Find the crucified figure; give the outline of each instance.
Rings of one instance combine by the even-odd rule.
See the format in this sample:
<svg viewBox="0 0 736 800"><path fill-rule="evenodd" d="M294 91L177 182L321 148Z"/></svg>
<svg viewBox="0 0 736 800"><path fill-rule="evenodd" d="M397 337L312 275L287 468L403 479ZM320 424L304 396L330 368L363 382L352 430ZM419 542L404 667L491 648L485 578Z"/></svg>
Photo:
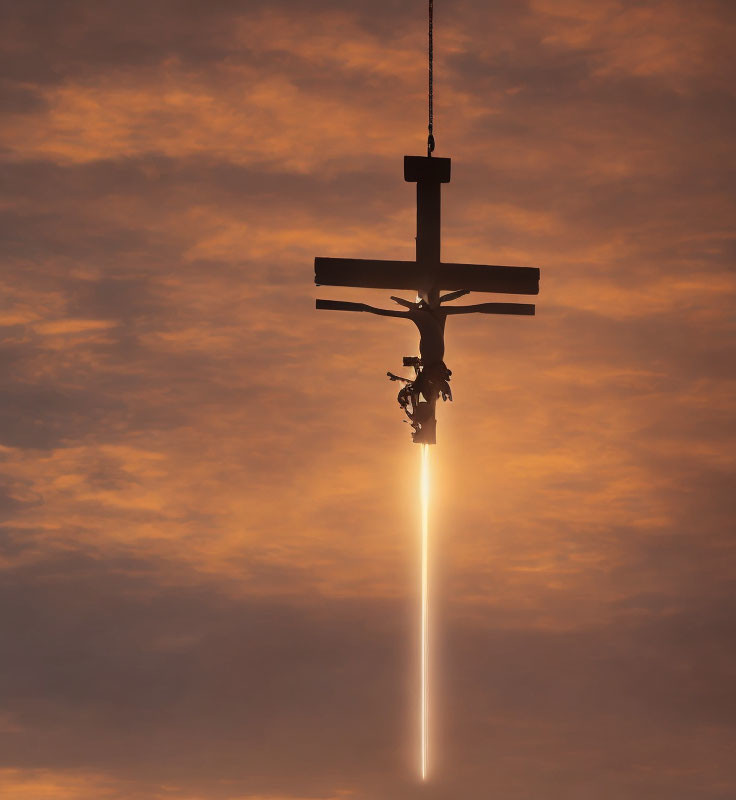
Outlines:
<svg viewBox="0 0 736 800"><path fill-rule="evenodd" d="M448 315L476 313L497 314L533 314L533 306L510 303L487 303L464 306L448 306L442 305L467 294L469 290L459 290L442 295L434 293L436 300L423 298L415 302L392 296L392 300L407 310L377 308L366 304L340 301L316 300L316 308L321 309L368 312L376 315L408 319L416 325L420 335L419 358L404 358L404 366L415 366L416 378L412 380L388 373L391 380L397 380L407 384L399 391L398 401L414 428L414 441L434 441L434 414L436 402L441 394L443 400L452 399L449 383L451 372L444 363L445 345L444 341L445 323Z"/></svg>
<svg viewBox="0 0 736 800"><path fill-rule="evenodd" d="M533 313L533 306L510 303L487 303L465 306L444 306L443 304L468 294L469 290L459 290L443 295L439 295L434 302L424 299L414 302L392 296L393 300L398 304L405 307L406 311L377 308L367 304L341 301L316 300L317 309L337 310L372 313L377 315L409 319L417 326L420 336L420 356L423 368L443 362L445 346L444 341L445 322L448 315L476 313L497 314L526 314Z"/></svg>

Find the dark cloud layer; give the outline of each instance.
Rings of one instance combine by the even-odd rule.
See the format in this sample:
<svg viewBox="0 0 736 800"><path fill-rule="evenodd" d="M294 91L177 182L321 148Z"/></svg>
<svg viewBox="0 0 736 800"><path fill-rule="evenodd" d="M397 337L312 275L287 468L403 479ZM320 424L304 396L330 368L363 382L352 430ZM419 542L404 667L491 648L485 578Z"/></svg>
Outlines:
<svg viewBox="0 0 736 800"><path fill-rule="evenodd" d="M18 766L50 769L103 767L122 778L135 772L141 780L140 797L163 783L198 788L205 797L229 797L277 791L296 796L329 796L348 771L369 791L389 798L415 795L404 777L409 718L407 641L413 638L412 604L404 601L306 601L297 606L279 599L232 598L213 585L161 586L160 565L132 559L93 559L75 551L17 570L3 586L3 636L18 643L3 665L7 706L18 728L4 738L5 759ZM530 749L541 747L574 797L596 782L591 766L605 778L604 796L617 796L629 787L653 797L689 797L695 790L726 798L717 788L730 769L723 743L732 742L733 701L726 679L736 658L729 632L734 609L698 603L686 613L666 613L592 630L555 632L446 620L441 638L441 761L459 765L461 774L451 783L440 777L438 791L474 792L482 761L494 776L489 787L513 797L535 791L564 796L550 784L547 769L529 775ZM676 769L668 759L691 747L702 735L715 747L709 752L690 752L689 776L676 788L663 783L662 770ZM665 729L676 735L657 749L647 740ZM636 753L627 732L633 728L645 737ZM213 773L228 786L218 789L210 782Z"/></svg>
<svg viewBox="0 0 736 800"><path fill-rule="evenodd" d="M734 675L734 292L734 4L609 0L450 1L437 3L437 154L453 156L453 182L444 189L443 254L450 261L541 265L542 287L536 318L458 319L447 325L455 402L443 408L433 466L433 780L416 782L416 457L384 373L417 347L403 321L314 313L310 266L314 255L412 258L415 190L401 180L401 157L422 150L425 121L424 8L401 2L56 2L3 3L0 109L0 334L0 638L0 795L11 800L315 800L501 797L507 800L728 800L736 792ZM367 293L322 288L323 296L357 299Z"/></svg>

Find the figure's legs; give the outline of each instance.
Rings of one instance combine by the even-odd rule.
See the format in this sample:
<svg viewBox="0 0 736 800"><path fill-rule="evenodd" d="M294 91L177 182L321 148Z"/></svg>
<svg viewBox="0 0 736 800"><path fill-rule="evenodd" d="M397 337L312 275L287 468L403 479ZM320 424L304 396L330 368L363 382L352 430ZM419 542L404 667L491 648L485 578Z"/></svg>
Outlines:
<svg viewBox="0 0 736 800"><path fill-rule="evenodd" d="M436 444L436 421L435 412L437 399L442 393L443 399L450 394L446 379L450 375L443 362L439 362L427 368L418 357L403 357L403 363L405 367L413 366L416 376L414 380L407 379L389 372L387 374L392 381L400 381L405 384L398 393L397 400L400 406L407 416L413 429L412 440L417 443Z"/></svg>
<svg viewBox="0 0 736 800"><path fill-rule="evenodd" d="M428 401L422 401L417 404L415 418L412 424L415 429L412 439L415 443L428 444L436 444L436 419L435 414L436 398Z"/></svg>

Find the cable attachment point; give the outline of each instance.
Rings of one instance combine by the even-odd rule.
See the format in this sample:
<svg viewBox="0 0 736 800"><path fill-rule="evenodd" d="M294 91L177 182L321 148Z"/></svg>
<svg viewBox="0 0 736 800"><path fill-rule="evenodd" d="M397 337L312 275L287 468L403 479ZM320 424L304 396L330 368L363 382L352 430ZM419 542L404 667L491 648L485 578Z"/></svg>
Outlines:
<svg viewBox="0 0 736 800"><path fill-rule="evenodd" d="M429 133L428 137L427 146L427 154L430 158L435 148L435 142L433 134Z"/></svg>

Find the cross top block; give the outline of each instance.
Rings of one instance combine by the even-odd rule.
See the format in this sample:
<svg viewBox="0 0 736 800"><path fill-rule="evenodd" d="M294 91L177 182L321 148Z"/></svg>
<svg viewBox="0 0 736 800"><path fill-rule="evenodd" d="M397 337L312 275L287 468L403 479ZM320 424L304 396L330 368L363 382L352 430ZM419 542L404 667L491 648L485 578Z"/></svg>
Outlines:
<svg viewBox="0 0 736 800"><path fill-rule="evenodd" d="M451 171L451 158L446 158L415 156L404 156L404 180L407 182L416 182L449 183Z"/></svg>

